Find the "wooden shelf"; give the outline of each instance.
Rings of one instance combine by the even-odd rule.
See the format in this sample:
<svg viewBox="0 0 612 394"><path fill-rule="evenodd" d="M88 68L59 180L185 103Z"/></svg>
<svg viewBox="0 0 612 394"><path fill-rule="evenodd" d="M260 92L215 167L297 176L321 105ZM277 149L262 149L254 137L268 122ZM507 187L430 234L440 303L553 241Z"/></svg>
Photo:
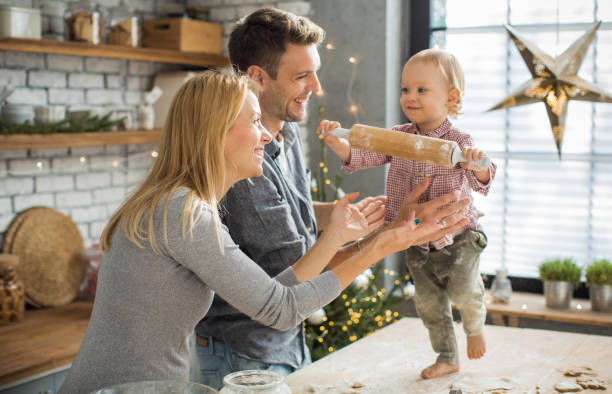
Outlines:
<svg viewBox="0 0 612 394"><path fill-rule="evenodd" d="M157 130L146 131L134 130L132 131L120 131L77 133L34 134L26 134L0 135L0 149L6 150L11 149L45 148L71 146L71 147L86 146L129 144L156 143L159 142L161 131Z"/></svg>
<svg viewBox="0 0 612 394"><path fill-rule="evenodd" d="M114 45L93 45L88 43L52 40L46 39L31 39L15 38L0 36L0 50L6 50L67 55L82 56L89 56L160 62L180 64L187 64L203 66L225 66L229 64L228 58L221 55L204 53L188 52L182 52L162 49L120 46Z"/></svg>

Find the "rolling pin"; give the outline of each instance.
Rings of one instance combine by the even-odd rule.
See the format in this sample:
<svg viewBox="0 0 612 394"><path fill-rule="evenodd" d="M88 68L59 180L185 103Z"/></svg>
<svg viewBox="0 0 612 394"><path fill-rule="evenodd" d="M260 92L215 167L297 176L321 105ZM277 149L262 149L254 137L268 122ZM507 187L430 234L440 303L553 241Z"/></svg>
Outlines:
<svg viewBox="0 0 612 394"><path fill-rule="evenodd" d="M463 156L460 148L456 142L440 139L358 124L354 124L350 129L337 128L327 134L337 137L347 139L352 147L371 152L452 168L458 163L468 162ZM472 164L487 168L491 165L490 158L486 156Z"/></svg>

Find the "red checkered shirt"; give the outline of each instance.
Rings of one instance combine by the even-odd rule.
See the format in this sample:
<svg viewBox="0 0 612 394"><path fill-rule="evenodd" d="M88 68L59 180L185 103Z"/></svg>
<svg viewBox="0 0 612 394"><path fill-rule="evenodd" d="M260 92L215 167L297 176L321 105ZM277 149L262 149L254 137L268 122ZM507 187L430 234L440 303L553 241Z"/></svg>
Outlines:
<svg viewBox="0 0 612 394"><path fill-rule="evenodd" d="M473 206L470 189L485 195L487 194L496 172L496 165L492 162L489 168L490 178L488 183L484 184L479 181L471 170L464 169L458 164L452 168L443 167L432 164L409 160L351 148L351 159L349 163L343 163L343 168L349 173L362 169L378 166L390 163L389 171L387 176L386 191L388 199L385 217L386 224L393 221L397 214L405 197L428 176L430 180L429 188L420 196L418 203L425 202L452 191L460 190L460 198L470 197L470 203L466 208L466 215L469 220L469 224L456 232L445 236L431 243L435 249L440 249L453 243L454 236L462 233L467 229L476 229L478 224L478 218L484 215ZM452 126L448 119L436 129L426 134L421 134L415 124L409 124L394 126L392 130L458 142L460 149L469 146L474 146L472 137ZM429 245L420 245L427 248Z"/></svg>

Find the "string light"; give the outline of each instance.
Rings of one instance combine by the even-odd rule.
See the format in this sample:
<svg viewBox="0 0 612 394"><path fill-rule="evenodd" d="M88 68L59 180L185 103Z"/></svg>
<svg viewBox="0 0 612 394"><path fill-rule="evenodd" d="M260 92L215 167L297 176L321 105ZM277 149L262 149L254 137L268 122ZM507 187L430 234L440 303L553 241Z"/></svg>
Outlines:
<svg viewBox="0 0 612 394"><path fill-rule="evenodd" d="M353 104L351 106L350 104L349 111L354 114L358 112L358 108L357 105Z"/></svg>
<svg viewBox="0 0 612 394"><path fill-rule="evenodd" d="M331 50L335 49L335 47L332 43L328 43L327 45L326 43L326 49Z"/></svg>
<svg viewBox="0 0 612 394"><path fill-rule="evenodd" d="M319 97L325 96L324 95L325 93L323 89L319 89L315 94Z"/></svg>
<svg viewBox="0 0 612 394"><path fill-rule="evenodd" d="M352 56L348 58L349 63L354 64L358 63L357 62L357 58L353 56Z"/></svg>
<svg viewBox="0 0 612 394"><path fill-rule="evenodd" d="M148 163L151 157L157 157L157 152L153 151L143 151L141 152L131 153L125 157L120 158L105 156L99 156L95 155L91 157L82 156L78 157L78 164L71 161L67 161L58 166L49 166L48 162L54 158L50 156L46 161L38 160L34 164L37 171L47 170L51 174L69 174L82 171L83 167L91 163L92 169L98 171L124 169L129 169L127 162L131 161L141 163ZM6 172L12 176L33 176L32 169L24 168L17 169L11 168Z"/></svg>

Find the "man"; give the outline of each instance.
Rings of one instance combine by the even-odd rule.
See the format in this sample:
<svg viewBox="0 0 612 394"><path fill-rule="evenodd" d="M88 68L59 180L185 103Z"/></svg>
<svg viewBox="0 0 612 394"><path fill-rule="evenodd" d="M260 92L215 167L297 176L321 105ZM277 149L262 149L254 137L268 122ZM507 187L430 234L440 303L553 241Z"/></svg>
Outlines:
<svg viewBox="0 0 612 394"><path fill-rule="evenodd" d="M316 73L320 65L317 45L324 40L325 31L309 20L277 9L266 8L255 11L237 25L231 33L229 44L230 62L247 74L259 85L262 123L273 137L273 141L265 147L263 176L240 182L229 190L223 202L225 208L224 221L236 243L271 276L275 276L302 257L315 241L316 231L324 228L332 204L319 203L314 206L310 196L310 177L305 161L297 122L305 118L309 96L321 88ZM225 375L234 371L246 369L271 369L286 375L311 362L301 325L283 333L261 325L230 306L216 296L207 315L196 327L197 341L196 347L204 384L219 388Z"/></svg>
<svg viewBox="0 0 612 394"><path fill-rule="evenodd" d="M225 208L223 218L236 244L271 276L275 276L302 257L315 241L317 231L326 229L333 203L313 203L310 196L310 176L305 161L297 122L305 118L308 99L311 94L320 90L320 85L316 73L321 65L317 47L324 39L324 30L306 18L276 9L264 8L254 12L237 24L230 36L229 51L231 63L249 76L259 86L262 123L274 138L265 148L262 176L237 183L227 193L222 203ZM302 326L283 332L259 325L216 296L208 313L196 328L196 350L203 383L216 388L222 387L222 378L231 372L248 369L268 369L287 375L311 362ZM382 218L385 198L369 199L366 203L372 206L371 222ZM347 248L336 256L341 259L357 250L357 246ZM444 232L452 231L453 226L449 226Z"/></svg>

